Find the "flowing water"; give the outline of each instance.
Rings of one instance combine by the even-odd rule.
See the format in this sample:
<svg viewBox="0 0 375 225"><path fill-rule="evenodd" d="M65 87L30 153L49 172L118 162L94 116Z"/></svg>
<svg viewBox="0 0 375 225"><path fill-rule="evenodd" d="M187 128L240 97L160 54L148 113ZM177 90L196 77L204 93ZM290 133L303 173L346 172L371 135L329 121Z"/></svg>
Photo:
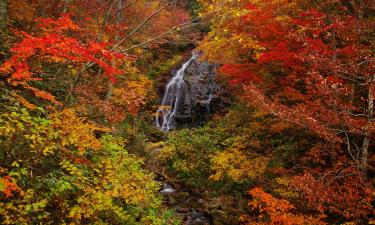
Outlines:
<svg viewBox="0 0 375 225"><path fill-rule="evenodd" d="M190 125L201 125L208 120L215 104L220 88L215 82L216 70L216 65L205 62L201 62L197 60L199 56L198 53L193 52L191 58L187 61L181 67L168 83L166 86L164 95L162 99L161 104L156 113L155 124L161 130L167 132L177 127L182 124L181 120L185 118ZM167 206L174 209L183 217L183 225L206 225L213 224L214 218L206 211L205 204L206 201L198 194L179 187L174 187L162 178L159 182L163 183L163 187L159 192L164 195L164 199Z"/></svg>
<svg viewBox="0 0 375 225"><path fill-rule="evenodd" d="M187 192L183 192L182 190L176 190L170 185L164 182L163 187L160 191L165 197L165 202L167 206L176 210L176 212L180 214L183 218L183 225L208 225L212 224L212 219L205 211L203 206L204 200L198 196Z"/></svg>
<svg viewBox="0 0 375 225"><path fill-rule="evenodd" d="M187 85L184 80L185 71L192 61L198 57L198 53L193 53L191 58L186 62L182 66L177 72L175 76L171 79L169 83L167 84L165 92L161 105L157 111L156 116L156 126L160 128L163 131L168 131L175 128L175 117L178 110L181 105L181 101L185 100L184 95L183 97L183 92L187 92Z"/></svg>

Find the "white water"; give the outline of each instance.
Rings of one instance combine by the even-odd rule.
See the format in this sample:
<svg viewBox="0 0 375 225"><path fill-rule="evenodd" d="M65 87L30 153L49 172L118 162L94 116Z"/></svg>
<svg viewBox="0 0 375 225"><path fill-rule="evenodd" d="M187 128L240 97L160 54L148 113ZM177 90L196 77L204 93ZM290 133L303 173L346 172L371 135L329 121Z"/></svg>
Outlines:
<svg viewBox="0 0 375 225"><path fill-rule="evenodd" d="M160 191L160 193L165 194L170 194L175 192L177 191L170 186L170 185L165 183L163 186L163 190Z"/></svg>
<svg viewBox="0 0 375 225"><path fill-rule="evenodd" d="M210 104L212 100L213 96L212 92L211 94L210 92L207 102L207 113L209 118L210 114Z"/></svg>
<svg viewBox="0 0 375 225"><path fill-rule="evenodd" d="M165 93L162 101L161 105L157 111L156 116L156 123L157 127L163 131L169 131L175 127L175 116L178 110L182 97L182 92L187 86L184 80L185 71L191 62L198 57L198 53L193 53L192 57L186 62L182 66L177 72L175 76L170 80L166 87Z"/></svg>

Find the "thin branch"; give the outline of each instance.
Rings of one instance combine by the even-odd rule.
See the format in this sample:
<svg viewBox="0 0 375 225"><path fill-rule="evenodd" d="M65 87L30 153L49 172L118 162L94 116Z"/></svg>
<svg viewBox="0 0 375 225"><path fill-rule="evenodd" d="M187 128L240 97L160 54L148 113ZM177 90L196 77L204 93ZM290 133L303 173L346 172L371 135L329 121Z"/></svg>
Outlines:
<svg viewBox="0 0 375 225"><path fill-rule="evenodd" d="M148 17L142 22L132 31L126 36L119 41L118 43L113 46L111 50L113 50L117 48L119 46L129 38L142 28L147 22L157 15L165 9L170 5L178 1L176 0L173 1L168 3L164 5L164 6L157 10Z"/></svg>
<svg viewBox="0 0 375 225"><path fill-rule="evenodd" d="M342 128L344 131L345 136L346 138L347 146L347 150L349 153L351 157L356 164L358 169L360 168L360 165L358 159L355 158L351 151L351 146L350 142L349 137L343 125L341 123Z"/></svg>
<svg viewBox="0 0 375 225"><path fill-rule="evenodd" d="M111 22L112 22L112 21L117 15L119 13L123 10L137 3L139 0L136 0L132 2L124 6L123 6L117 10L114 14L109 17L111 18L109 18Z"/></svg>
<svg viewBox="0 0 375 225"><path fill-rule="evenodd" d="M162 38L167 35L193 26L198 25L198 23L195 23L203 18L215 13L221 10L221 8L220 8L216 11L214 11L203 16L199 17L196 18L192 20L181 24L177 26L173 27L167 31L156 36L145 41L145 42L135 45L132 46L124 50L118 51L118 53L124 53L136 48L146 45L158 39Z"/></svg>
<svg viewBox="0 0 375 225"><path fill-rule="evenodd" d="M103 19L102 26L101 24L101 29L98 36L99 36L98 39L100 42L102 39L102 38L104 31L106 22L107 24L108 17L113 8L116 4L116 1L110 1L109 6L109 8L106 13Z"/></svg>
<svg viewBox="0 0 375 225"><path fill-rule="evenodd" d="M340 114L344 114L345 113L355 117L366 117L367 119L368 115L366 114L355 114L351 112L346 110L343 110L338 113Z"/></svg>

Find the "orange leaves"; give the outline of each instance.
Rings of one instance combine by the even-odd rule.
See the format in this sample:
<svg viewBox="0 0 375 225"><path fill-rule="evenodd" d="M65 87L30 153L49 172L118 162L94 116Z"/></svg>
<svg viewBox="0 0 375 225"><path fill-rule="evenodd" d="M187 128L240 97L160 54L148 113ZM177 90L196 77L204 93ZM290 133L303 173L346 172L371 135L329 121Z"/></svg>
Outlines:
<svg viewBox="0 0 375 225"><path fill-rule="evenodd" d="M31 103L27 100L21 96L17 93L11 93L12 97L13 97L22 105L29 109L35 109L36 107L35 105Z"/></svg>
<svg viewBox="0 0 375 225"><path fill-rule="evenodd" d="M355 168L346 167L348 168L326 171L321 175L320 179L316 179L311 173L305 172L303 175L294 177L292 182L295 188L300 191L310 207L321 212L327 211L333 213L341 215L348 219L354 219L366 217L374 210L371 204L374 199L373 195L374 191L370 184L365 183L359 171Z"/></svg>
<svg viewBox="0 0 375 225"><path fill-rule="evenodd" d="M0 192L2 192L5 196L7 198L12 197L14 193L15 192L22 193L22 191L14 181L12 177L8 176L3 176L5 177L0 178Z"/></svg>
<svg viewBox="0 0 375 225"><path fill-rule="evenodd" d="M33 2L29 3L31 2L28 0L9 0L8 5L10 6L8 7L9 13L9 17L13 20L24 23L31 23L35 16L37 3L36 5L33 0Z"/></svg>
<svg viewBox="0 0 375 225"><path fill-rule="evenodd" d="M31 72L29 71L30 67L25 63L19 63L15 65L15 71L12 75L11 78L15 80L23 80L23 79L27 80L31 78Z"/></svg>
<svg viewBox="0 0 375 225"><path fill-rule="evenodd" d="M254 209L259 211L258 221L248 221L248 224L272 224L293 225L308 224L321 225L326 224L320 220L326 216L320 214L317 218L296 214L292 212L295 208L291 203L286 200L276 198L269 194L265 192L262 188L257 187L250 190L248 194L252 194L253 200L248 203Z"/></svg>
<svg viewBox="0 0 375 225"><path fill-rule="evenodd" d="M6 62L0 66L0 74L10 73L12 69L12 67L11 63L7 62Z"/></svg>
<svg viewBox="0 0 375 225"><path fill-rule="evenodd" d="M41 90L28 85L29 84L24 84L24 86L25 88L30 90L33 91L34 95L39 98L49 101L57 105L61 105L61 103L55 99L55 97L50 93L46 91Z"/></svg>
<svg viewBox="0 0 375 225"><path fill-rule="evenodd" d="M252 189L248 193L253 196L254 199L248 204L254 208L259 208L261 212L262 211L266 212L277 213L275 212L284 213L290 211L290 210L296 208L286 200L280 200L275 198L271 195L265 192L262 188L257 187ZM264 203L264 205L262 204L260 203Z"/></svg>

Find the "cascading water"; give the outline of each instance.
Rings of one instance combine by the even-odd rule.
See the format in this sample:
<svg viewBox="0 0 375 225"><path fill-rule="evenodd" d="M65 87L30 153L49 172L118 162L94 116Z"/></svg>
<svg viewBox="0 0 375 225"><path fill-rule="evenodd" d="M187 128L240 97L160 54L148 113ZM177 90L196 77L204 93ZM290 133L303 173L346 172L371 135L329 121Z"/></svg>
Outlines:
<svg viewBox="0 0 375 225"><path fill-rule="evenodd" d="M186 62L183 65L177 72L175 76L171 79L169 83L167 84L165 92L161 105L157 111L156 116L156 125L163 131L168 131L175 127L175 117L179 107L181 104L181 100L183 100L182 92L187 92L187 85L184 80L185 71L189 64L198 57L198 53L193 53L191 58ZM162 119L160 122L160 118Z"/></svg>

